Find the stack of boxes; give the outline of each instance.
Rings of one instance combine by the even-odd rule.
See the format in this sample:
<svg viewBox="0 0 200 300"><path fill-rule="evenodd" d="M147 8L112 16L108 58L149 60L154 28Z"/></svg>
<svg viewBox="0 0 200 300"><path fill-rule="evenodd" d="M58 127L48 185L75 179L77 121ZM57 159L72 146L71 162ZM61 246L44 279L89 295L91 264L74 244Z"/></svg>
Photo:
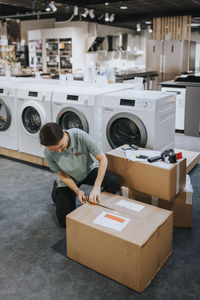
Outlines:
<svg viewBox="0 0 200 300"><path fill-rule="evenodd" d="M123 150L120 147L107 153L109 164L108 169L114 173L121 177L121 182L123 186L121 189L121 194L131 199L133 199L165 209L173 211L173 226L175 227L192 228L192 217L193 189L189 175L186 176L186 160L185 158L178 160L176 164L170 164L170 169L160 168L155 164L146 163L139 161L128 161ZM120 168L124 168L124 173L120 173ZM123 174L126 174L125 178Z"/></svg>
<svg viewBox="0 0 200 300"><path fill-rule="evenodd" d="M146 162L128 160L121 147L107 153L108 163L108 170L117 175L121 181L121 185L125 186L128 191L127 197L105 193L101 194L101 201L99 205L93 205L86 203L71 213L66 217L67 229L67 256L141 293L148 285L171 253L172 247L173 221L175 226L188 227L192 227L192 198L193 194L191 184L188 177L186 181L186 159L182 158L173 164L159 165Z"/></svg>

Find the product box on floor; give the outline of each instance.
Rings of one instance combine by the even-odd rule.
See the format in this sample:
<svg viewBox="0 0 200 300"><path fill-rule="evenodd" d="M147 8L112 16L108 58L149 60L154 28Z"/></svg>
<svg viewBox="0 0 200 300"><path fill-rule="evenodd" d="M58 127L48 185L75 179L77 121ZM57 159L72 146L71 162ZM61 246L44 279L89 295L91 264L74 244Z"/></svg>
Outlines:
<svg viewBox="0 0 200 300"><path fill-rule="evenodd" d="M137 159L137 161L128 160L124 151L121 146L106 153L108 160L108 170L112 172L117 175L120 180L121 185L141 192L161 198L165 200L170 201L180 190L184 188L185 184L186 176L186 159L184 158L177 160L177 163L167 163L162 161L158 162L150 163L146 161ZM132 150L132 154L141 153ZM144 153L144 148L142 153Z"/></svg>
<svg viewBox="0 0 200 300"><path fill-rule="evenodd" d="M190 177L188 174L186 177L186 184L183 190L180 191L178 195L177 195L169 202L159 198L142 193L134 190L128 189L128 196L129 198L143 202L149 204L165 209L167 209L173 211L173 226L175 227L192 228L192 219L193 189L191 184ZM122 197L126 192L126 188L122 188Z"/></svg>
<svg viewBox="0 0 200 300"><path fill-rule="evenodd" d="M100 205L92 205L87 203L78 208L66 216L67 256L72 259L121 283L141 293L148 285L171 253L172 249L172 239L173 213L169 211L133 200L129 200L128 198L108 193L102 193Z"/></svg>

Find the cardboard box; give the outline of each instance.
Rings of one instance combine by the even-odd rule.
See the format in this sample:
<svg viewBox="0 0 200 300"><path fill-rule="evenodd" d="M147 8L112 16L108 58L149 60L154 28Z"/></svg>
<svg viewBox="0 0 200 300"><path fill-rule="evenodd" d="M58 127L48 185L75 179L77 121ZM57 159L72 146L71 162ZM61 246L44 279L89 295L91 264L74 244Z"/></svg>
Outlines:
<svg viewBox="0 0 200 300"><path fill-rule="evenodd" d="M169 164L162 162L162 167L158 167L156 163L151 163L139 161L131 161L127 159L123 150L120 147L106 153L108 160L108 170L117 175L120 180L122 186L125 186L131 189L161 198L165 200L170 201L180 190L184 188L185 184L186 176L186 159L184 158L180 160L174 164Z"/></svg>
<svg viewBox="0 0 200 300"><path fill-rule="evenodd" d="M129 189L128 192L128 197L148 204L151 204L158 207L169 210L173 211L173 226L175 227L192 228L192 216L193 190L189 175L187 175L186 180L186 185L183 190L181 190L179 194L174 197L170 202L168 202L162 199L152 196L133 190ZM127 193L126 189L122 188L122 195L127 195Z"/></svg>
<svg viewBox="0 0 200 300"><path fill-rule="evenodd" d="M124 197L106 193L102 193L101 200L101 205L105 206L93 205L87 203L78 208L66 216L67 252L67 256L72 259L125 285L141 293L148 285L171 253L172 249L172 223L173 221L172 212L155 207L146 204L142 204L136 201L130 200Z"/></svg>

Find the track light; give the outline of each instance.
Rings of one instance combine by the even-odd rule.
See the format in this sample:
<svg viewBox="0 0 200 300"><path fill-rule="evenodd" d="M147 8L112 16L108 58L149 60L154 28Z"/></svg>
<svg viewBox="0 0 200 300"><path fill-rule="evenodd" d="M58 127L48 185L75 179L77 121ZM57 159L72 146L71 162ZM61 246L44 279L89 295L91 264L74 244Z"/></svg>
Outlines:
<svg viewBox="0 0 200 300"><path fill-rule="evenodd" d="M46 1L45 4L45 11L49 12L51 9L49 5L49 1Z"/></svg>
<svg viewBox="0 0 200 300"><path fill-rule="evenodd" d="M110 16L109 21L112 22L113 22L115 18L115 14L112 13Z"/></svg>
<svg viewBox="0 0 200 300"><path fill-rule="evenodd" d="M49 4L49 5L53 12L54 12L58 9L57 8L54 3L54 1L51 1Z"/></svg>
<svg viewBox="0 0 200 300"><path fill-rule="evenodd" d="M37 4L38 6L37 0L32 0L32 9L33 11L37 10Z"/></svg>
<svg viewBox="0 0 200 300"><path fill-rule="evenodd" d="M104 14L102 13L98 16L98 20L102 20L104 16Z"/></svg>
<svg viewBox="0 0 200 300"><path fill-rule="evenodd" d="M141 31L141 26L139 22L137 25L136 23L136 31L139 32Z"/></svg>
<svg viewBox="0 0 200 300"><path fill-rule="evenodd" d="M90 9L89 11L89 15L91 19L95 18L94 9Z"/></svg>
<svg viewBox="0 0 200 300"><path fill-rule="evenodd" d="M151 33L152 33L152 30L151 25L148 25L147 28L148 32Z"/></svg>
<svg viewBox="0 0 200 300"><path fill-rule="evenodd" d="M84 8L84 13L81 15L85 18L86 18L89 12L90 11L86 8Z"/></svg>
<svg viewBox="0 0 200 300"><path fill-rule="evenodd" d="M109 17L109 13L107 13L109 12L105 13L105 21L108 22L109 22L110 18Z"/></svg>
<svg viewBox="0 0 200 300"><path fill-rule="evenodd" d="M74 15L78 15L78 7L76 6L74 6Z"/></svg>

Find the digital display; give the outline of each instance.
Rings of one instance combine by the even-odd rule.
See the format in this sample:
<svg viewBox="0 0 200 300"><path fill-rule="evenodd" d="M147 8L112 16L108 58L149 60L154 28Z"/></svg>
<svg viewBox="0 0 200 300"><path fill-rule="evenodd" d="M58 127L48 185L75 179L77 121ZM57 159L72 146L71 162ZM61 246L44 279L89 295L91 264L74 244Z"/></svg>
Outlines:
<svg viewBox="0 0 200 300"><path fill-rule="evenodd" d="M120 99L120 105L129 106L135 106L135 100L125 99Z"/></svg>
<svg viewBox="0 0 200 300"><path fill-rule="evenodd" d="M2 89L0 89L0 93L3 93L4 90Z"/></svg>
<svg viewBox="0 0 200 300"><path fill-rule="evenodd" d="M78 101L78 96L76 95L67 95L67 100Z"/></svg>
<svg viewBox="0 0 200 300"><path fill-rule="evenodd" d="M33 97L37 97L38 96L38 92L33 91L29 91L28 96Z"/></svg>

